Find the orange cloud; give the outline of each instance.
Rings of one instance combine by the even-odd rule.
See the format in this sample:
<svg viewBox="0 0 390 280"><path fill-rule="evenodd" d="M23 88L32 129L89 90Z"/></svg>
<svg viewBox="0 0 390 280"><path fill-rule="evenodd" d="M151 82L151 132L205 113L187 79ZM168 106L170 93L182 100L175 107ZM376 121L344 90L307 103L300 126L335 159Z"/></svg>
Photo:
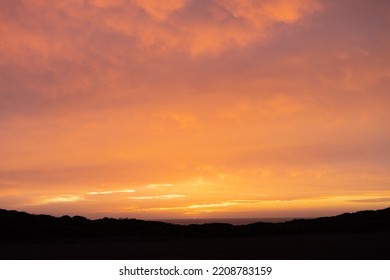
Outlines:
<svg viewBox="0 0 390 280"><path fill-rule="evenodd" d="M275 1L269 0L264 1L248 0L241 1L231 0L219 0L218 3L232 13L237 18L243 18L250 23L255 25L256 27L261 28L266 24L270 22L277 22L292 23L302 18L307 13L311 13L318 10L321 6L319 2L314 0L300 0L296 1L280 0Z"/></svg>
<svg viewBox="0 0 390 280"><path fill-rule="evenodd" d="M89 0L89 3L94 6L97 7L106 9L107 8L111 8L120 7L124 5L126 1L124 0Z"/></svg>
<svg viewBox="0 0 390 280"><path fill-rule="evenodd" d="M168 0L163 2L150 0L135 0L135 2L151 16L155 19L158 20L163 20L167 18L172 12L179 10L185 6L187 1L188 0Z"/></svg>
<svg viewBox="0 0 390 280"><path fill-rule="evenodd" d="M92 37L105 32L105 27L109 27L111 31L123 36L123 40L134 40L140 49L133 58L148 50L152 53L159 55L178 51L197 56L222 53L232 48L243 47L265 39L271 33L270 28L279 22L288 23L293 23L318 10L319 4L314 0L290 1L268 1L264 2L252 1L212 1L202 2L178 0L172 0L163 2L146 0L128 1L118 0L114 1L96 0L90 0L88 5L79 1L51 3L50 1L42 1L31 3L23 3L28 10L27 14L21 9L16 8L19 15L25 17L24 24L30 25L32 30L16 36L7 36L8 40L13 38L14 42L8 41L10 47L16 51L22 46L41 52L41 55L65 55L72 51L73 57L82 51L88 51L88 42ZM42 21L50 21L54 32L50 38L44 36L45 29L44 25L33 21L33 14L41 16ZM17 23L11 27L9 26L2 31L15 33L23 31ZM204 15L202 20L197 19L197 12ZM125 57L133 54L124 52ZM84 28L77 30L77 26L84 26Z"/></svg>
<svg viewBox="0 0 390 280"><path fill-rule="evenodd" d="M357 5L351 0L332 2L310 0L290 1L235 1L231 0L195 1L53 1L1 1L0 6L0 30L2 37L0 48L0 199L3 206L55 213L78 211L96 216L108 214L148 216L218 215L279 213L283 209L304 213L305 209L316 209L317 213L363 207L361 202L371 193L376 195L363 206L381 207L387 202L389 183L389 106L388 23L384 0L375 5L364 0ZM316 208L317 197L325 197Z"/></svg>

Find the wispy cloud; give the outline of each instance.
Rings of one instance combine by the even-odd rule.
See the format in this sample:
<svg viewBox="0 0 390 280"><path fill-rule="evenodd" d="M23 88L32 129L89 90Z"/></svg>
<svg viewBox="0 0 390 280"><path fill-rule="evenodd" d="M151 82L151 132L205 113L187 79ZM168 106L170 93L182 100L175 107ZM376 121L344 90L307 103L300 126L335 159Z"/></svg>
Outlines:
<svg viewBox="0 0 390 280"><path fill-rule="evenodd" d="M132 193L136 191L132 189L125 189L123 190L118 190L102 191L98 191L88 192L87 195L104 195L108 194L123 193Z"/></svg>
<svg viewBox="0 0 390 280"><path fill-rule="evenodd" d="M42 205L56 203L62 203L66 202L73 203L82 201L87 200L89 196L94 196L98 195L99 196L122 193L134 193L135 191L136 190L128 189L123 189L125 190L121 190L99 191L95 191L79 194L63 194L47 198L39 199L38 202L32 203L35 204Z"/></svg>
<svg viewBox="0 0 390 280"><path fill-rule="evenodd" d="M129 197L129 199L136 200L146 200L161 199L166 200L178 198L182 198L186 196L185 195L177 194L167 194L167 195L149 196L141 196Z"/></svg>
<svg viewBox="0 0 390 280"><path fill-rule="evenodd" d="M232 203L242 203L246 204L249 203L257 203L263 200L246 199L241 199L239 200L231 200Z"/></svg>
<svg viewBox="0 0 390 280"><path fill-rule="evenodd" d="M373 198L361 199L348 200L348 202L366 203L377 203L388 202L390 201L390 197L381 197L377 198Z"/></svg>
<svg viewBox="0 0 390 280"><path fill-rule="evenodd" d="M162 187L170 187L174 186L174 184L170 184L169 183L165 184L150 184L145 187L147 188L154 189Z"/></svg>
<svg viewBox="0 0 390 280"><path fill-rule="evenodd" d="M62 196L58 196L46 199L40 202L39 204L43 204L60 203L65 203L69 202L69 203L73 202L77 202L83 200L84 200L84 198L83 196L73 195L60 195Z"/></svg>
<svg viewBox="0 0 390 280"><path fill-rule="evenodd" d="M183 209L183 210L187 209L191 209L214 208L227 207L229 206L241 204L251 203L253 202L243 202L231 201L227 201L225 202L211 203L199 204L195 204L184 206L164 207L150 208L146 209L149 211L156 210L172 210Z"/></svg>
<svg viewBox="0 0 390 280"><path fill-rule="evenodd" d="M221 207L225 207L233 205L240 204L236 202L222 202L220 203L202 204L198 204L187 206L186 208L190 209L203 208L208 208Z"/></svg>

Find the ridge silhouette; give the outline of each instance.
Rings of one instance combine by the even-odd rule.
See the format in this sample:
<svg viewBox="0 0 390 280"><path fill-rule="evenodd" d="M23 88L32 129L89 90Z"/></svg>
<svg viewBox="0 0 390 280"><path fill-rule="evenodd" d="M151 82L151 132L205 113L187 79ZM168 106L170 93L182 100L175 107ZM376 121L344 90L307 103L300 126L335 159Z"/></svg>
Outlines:
<svg viewBox="0 0 390 280"><path fill-rule="evenodd" d="M273 234L330 233L353 232L368 232L384 230L390 230L390 207L382 210L370 210L353 213L346 213L331 217L323 217L311 219L297 219L290 221L274 223L258 222L246 225L233 225L225 223L214 223L183 225L154 221L147 221L135 219L122 219L106 218L91 220L81 216L71 216L56 217L48 215L37 215L11 210L0 209L0 239L45 239L49 237L91 238L96 237L133 236L150 237L157 236L192 237L251 236Z"/></svg>
<svg viewBox="0 0 390 280"><path fill-rule="evenodd" d="M336 259L390 259L390 207L382 210L370 210L312 219L298 219L285 222L273 223L259 222L246 225L234 225L223 223L180 225L161 222L132 219L119 219L107 218L91 220L81 216L69 216L57 217L0 209L0 258L5 259L183 259Z"/></svg>

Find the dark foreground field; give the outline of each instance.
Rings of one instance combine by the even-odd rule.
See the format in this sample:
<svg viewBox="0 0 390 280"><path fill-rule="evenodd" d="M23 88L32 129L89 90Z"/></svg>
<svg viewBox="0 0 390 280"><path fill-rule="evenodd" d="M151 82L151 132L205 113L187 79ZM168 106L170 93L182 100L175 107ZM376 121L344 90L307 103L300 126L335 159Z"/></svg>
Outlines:
<svg viewBox="0 0 390 280"><path fill-rule="evenodd" d="M390 232L376 232L378 233L308 234L273 236L267 236L240 238L221 238L172 240L115 240L99 239L95 240L52 242L38 241L34 242L26 241L7 243L1 244L0 259L101 259L105 260L118 259L375 259L390 259Z"/></svg>
<svg viewBox="0 0 390 280"><path fill-rule="evenodd" d="M214 224L183 226L163 223L124 219L120 220L112 219L89 220L82 217L68 217L56 218L45 215L33 215L12 211L0 210L0 259L195 259L390 259L390 208L376 211L365 211L333 217L304 220L296 220L277 224L259 223L243 226L234 226L227 224Z"/></svg>

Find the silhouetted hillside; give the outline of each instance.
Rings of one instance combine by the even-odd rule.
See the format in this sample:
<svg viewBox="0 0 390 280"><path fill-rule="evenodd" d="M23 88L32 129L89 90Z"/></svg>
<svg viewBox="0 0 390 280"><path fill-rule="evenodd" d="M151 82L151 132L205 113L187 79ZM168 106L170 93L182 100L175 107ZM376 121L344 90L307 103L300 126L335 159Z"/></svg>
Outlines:
<svg viewBox="0 0 390 280"><path fill-rule="evenodd" d="M32 215L23 212L0 210L0 259L169 259L390 259L390 208L382 210L372 211L364 211L336 216L313 219L302 219L279 223L255 223L247 225L235 226L229 224L217 223L198 225L180 225L131 219L114 219L108 218L93 220L78 216L72 217L66 216L58 218L46 215Z"/></svg>
<svg viewBox="0 0 390 280"><path fill-rule="evenodd" d="M0 239L32 239L65 238L82 239L108 237L136 237L140 238L167 237L183 238L226 237L237 237L267 235L296 234L311 234L328 233L390 231L390 208L382 210L372 211L363 211L350 214L348 213L332 217L327 217L312 219L302 219L279 223L266 223L262 222L246 225L234 226L230 224L217 223L198 225L180 225L158 222L133 219L117 219L107 218L92 220L79 216L72 217L66 216L58 218L47 215L34 215L23 212L0 210Z"/></svg>

